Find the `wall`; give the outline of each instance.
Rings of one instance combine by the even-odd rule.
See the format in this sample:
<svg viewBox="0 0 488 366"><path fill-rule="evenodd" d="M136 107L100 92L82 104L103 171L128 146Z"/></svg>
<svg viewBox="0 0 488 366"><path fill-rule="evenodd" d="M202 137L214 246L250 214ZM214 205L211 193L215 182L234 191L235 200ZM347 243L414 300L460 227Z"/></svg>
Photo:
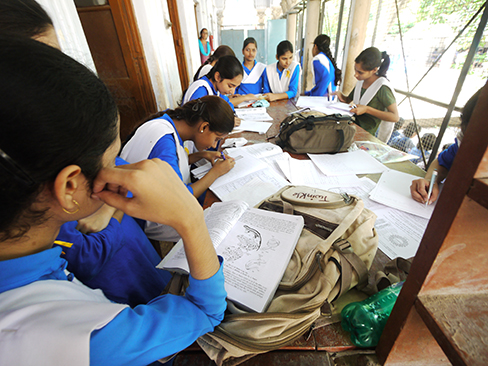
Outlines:
<svg viewBox="0 0 488 366"><path fill-rule="evenodd" d="M189 73L189 80L192 81L194 75L200 66L200 59L198 39L199 29L197 29L197 23L195 17L194 4L195 4L193 0L177 0L178 8L178 12L185 51L185 55Z"/></svg>
<svg viewBox="0 0 488 366"><path fill-rule="evenodd" d="M47 12L53 21L55 29L62 51L95 72L96 70L83 30L75 5L73 1L57 0L36 0Z"/></svg>
<svg viewBox="0 0 488 366"><path fill-rule="evenodd" d="M177 107L177 103L182 99L182 94L174 45L170 22L169 14L166 1L162 0L133 0L133 5L138 26L142 41L147 64L149 70L151 81L157 102L158 110Z"/></svg>

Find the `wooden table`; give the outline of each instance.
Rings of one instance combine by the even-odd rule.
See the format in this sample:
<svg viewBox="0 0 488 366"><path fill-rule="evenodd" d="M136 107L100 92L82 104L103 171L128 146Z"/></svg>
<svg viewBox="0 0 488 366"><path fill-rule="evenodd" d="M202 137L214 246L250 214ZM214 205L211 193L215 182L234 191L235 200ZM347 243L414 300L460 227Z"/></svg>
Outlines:
<svg viewBox="0 0 488 366"><path fill-rule="evenodd" d="M247 366L262 366L279 365L290 363L302 365L314 365L323 364L328 365L324 361L324 355L316 351L324 351L332 353L356 349L350 340L348 333L344 331L339 323L336 323L314 330L311 337L307 340L302 337L290 345L269 353L256 356L240 365ZM294 100L284 100L271 103L267 110L273 118L273 123L265 136L252 132L242 132L229 136L233 138L242 137L247 139L249 144L261 143L266 142L268 138L278 134L281 121L292 111L298 110ZM198 366L209 365L209 359L199 346L195 343L177 356L174 363L175 366L184 365L193 365ZM397 163L391 163L385 164L393 169L424 177L425 172L409 161ZM384 268L385 263L390 260L379 248L370 270L370 282L374 282L374 276L377 271ZM367 296L359 291L351 290L337 301L335 306L340 309L347 303L361 300ZM382 142L357 125L354 141L368 141L382 143ZM221 201L208 189L204 203L204 208L211 206L215 202ZM295 154L289 153L293 158L302 159L308 159L307 154ZM368 177L377 182L381 174L369 174Z"/></svg>

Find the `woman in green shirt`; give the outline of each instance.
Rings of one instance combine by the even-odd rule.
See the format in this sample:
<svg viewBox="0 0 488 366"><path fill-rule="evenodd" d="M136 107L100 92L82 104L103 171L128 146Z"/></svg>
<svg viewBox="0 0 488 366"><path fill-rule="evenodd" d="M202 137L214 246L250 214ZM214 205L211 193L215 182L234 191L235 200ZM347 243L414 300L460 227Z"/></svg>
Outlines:
<svg viewBox="0 0 488 366"><path fill-rule="evenodd" d="M335 92L341 102L349 103L354 101L354 106L350 111L356 115L356 123L374 136L380 124L383 121L395 123L399 120L399 115L393 88L386 77L386 73L389 67L390 61L388 54L385 52L380 52L376 47L370 47L361 52L359 56L355 59L355 76L358 82L353 90L346 96L339 91Z"/></svg>

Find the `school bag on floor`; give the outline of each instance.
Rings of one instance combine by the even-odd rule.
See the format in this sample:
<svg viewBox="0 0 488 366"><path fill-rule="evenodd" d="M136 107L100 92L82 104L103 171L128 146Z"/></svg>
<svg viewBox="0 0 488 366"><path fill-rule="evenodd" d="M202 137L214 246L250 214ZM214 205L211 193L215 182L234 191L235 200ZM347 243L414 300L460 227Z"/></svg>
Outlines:
<svg viewBox="0 0 488 366"><path fill-rule="evenodd" d="M368 272L375 256L378 244L378 239L374 226L376 215L364 207L363 201L356 197L303 186L287 186L258 204L258 208L304 216L305 224L295 250L278 289L266 312L262 313L248 313L239 309L230 302L229 307L234 313L226 315L223 321L212 333L208 333L198 339L198 344L217 365L236 365L258 354L274 350L289 344L311 330L318 324L325 325L330 314L330 303L355 286L361 287L366 285Z"/></svg>

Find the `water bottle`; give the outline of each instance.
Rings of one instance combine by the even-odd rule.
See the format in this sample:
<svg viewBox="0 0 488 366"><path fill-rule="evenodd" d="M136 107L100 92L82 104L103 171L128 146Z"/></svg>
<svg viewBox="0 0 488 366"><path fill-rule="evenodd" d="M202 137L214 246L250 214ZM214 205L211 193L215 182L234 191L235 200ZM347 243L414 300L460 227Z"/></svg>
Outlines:
<svg viewBox="0 0 488 366"><path fill-rule="evenodd" d="M361 347L373 347L377 345L386 323L402 287L403 282L399 282L388 287L382 290L368 298L360 302L351 303L344 307L341 313L342 317L342 328L351 333L351 339L354 345Z"/></svg>

